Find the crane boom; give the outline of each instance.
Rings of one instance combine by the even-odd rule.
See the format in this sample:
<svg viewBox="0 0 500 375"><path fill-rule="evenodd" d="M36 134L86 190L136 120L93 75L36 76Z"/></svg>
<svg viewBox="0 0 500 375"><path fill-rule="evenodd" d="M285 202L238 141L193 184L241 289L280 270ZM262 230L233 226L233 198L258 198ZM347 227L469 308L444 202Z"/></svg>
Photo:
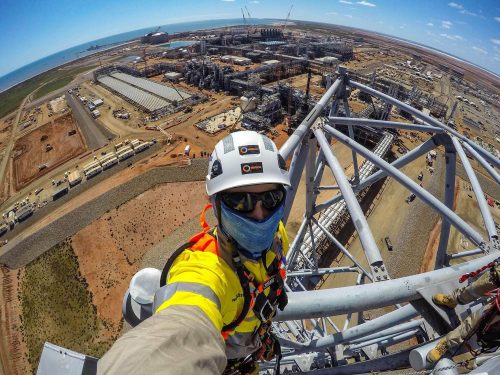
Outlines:
<svg viewBox="0 0 500 375"><path fill-rule="evenodd" d="M245 16L243 9L244 8L240 8L242 13L244 25L246 26L247 24Z"/></svg>
<svg viewBox="0 0 500 375"><path fill-rule="evenodd" d="M286 28L290 17L291 12L293 8L293 4L292 4L287 15L283 29L283 35L284 33Z"/></svg>

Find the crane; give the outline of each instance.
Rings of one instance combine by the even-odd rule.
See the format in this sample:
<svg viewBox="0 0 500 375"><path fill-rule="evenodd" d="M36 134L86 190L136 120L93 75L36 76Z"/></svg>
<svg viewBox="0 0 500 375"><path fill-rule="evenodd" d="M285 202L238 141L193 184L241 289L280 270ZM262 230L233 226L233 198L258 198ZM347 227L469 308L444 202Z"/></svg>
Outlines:
<svg viewBox="0 0 500 375"><path fill-rule="evenodd" d="M244 26L247 26L247 23L243 9L244 8L240 8L242 13Z"/></svg>
<svg viewBox="0 0 500 375"><path fill-rule="evenodd" d="M291 12L293 8L293 4L292 4L287 15L284 25L282 32L283 32L283 37L290 17Z"/></svg>
<svg viewBox="0 0 500 375"><path fill-rule="evenodd" d="M250 33L251 26L250 22L251 18L252 18L250 13L246 5L245 6L244 5L245 9L247 12L248 17L247 20L249 23L248 22L249 31ZM254 31L252 32L255 32L255 28Z"/></svg>

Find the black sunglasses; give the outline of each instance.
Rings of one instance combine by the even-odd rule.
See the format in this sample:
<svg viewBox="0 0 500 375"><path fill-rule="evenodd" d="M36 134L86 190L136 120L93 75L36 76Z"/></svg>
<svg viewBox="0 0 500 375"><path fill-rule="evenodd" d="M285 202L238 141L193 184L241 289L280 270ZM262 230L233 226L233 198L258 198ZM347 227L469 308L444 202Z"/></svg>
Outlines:
<svg viewBox="0 0 500 375"><path fill-rule="evenodd" d="M280 206L280 204L284 201L286 194L285 190L282 186L281 188L260 193L240 192L222 192L220 196L225 205L236 211L246 213L253 211L258 201L261 201L264 207L269 210L273 210Z"/></svg>

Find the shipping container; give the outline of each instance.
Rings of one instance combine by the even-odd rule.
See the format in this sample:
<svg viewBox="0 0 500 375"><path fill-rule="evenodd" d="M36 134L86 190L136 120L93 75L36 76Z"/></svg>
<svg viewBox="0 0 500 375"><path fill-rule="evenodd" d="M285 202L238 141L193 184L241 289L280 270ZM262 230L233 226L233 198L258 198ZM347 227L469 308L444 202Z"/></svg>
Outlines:
<svg viewBox="0 0 500 375"><path fill-rule="evenodd" d="M107 160L102 162L102 166L104 170L109 168L117 164L118 163L118 159L114 154L112 158L108 158Z"/></svg>
<svg viewBox="0 0 500 375"><path fill-rule="evenodd" d="M85 174L87 178L88 179L102 172L102 167L99 166L89 170L85 171Z"/></svg>
<svg viewBox="0 0 500 375"><path fill-rule="evenodd" d="M117 155L119 160L121 161L125 160L134 155L134 151L130 148L127 149L129 150L123 150L122 152L118 152Z"/></svg>
<svg viewBox="0 0 500 375"><path fill-rule="evenodd" d="M58 199L67 193L69 189L67 185L61 185L57 187L56 187L53 192L52 195L53 201L57 200Z"/></svg>
<svg viewBox="0 0 500 375"><path fill-rule="evenodd" d="M19 222L24 220L31 216L34 210L32 204L26 204L26 205L20 208L16 213L16 218Z"/></svg>

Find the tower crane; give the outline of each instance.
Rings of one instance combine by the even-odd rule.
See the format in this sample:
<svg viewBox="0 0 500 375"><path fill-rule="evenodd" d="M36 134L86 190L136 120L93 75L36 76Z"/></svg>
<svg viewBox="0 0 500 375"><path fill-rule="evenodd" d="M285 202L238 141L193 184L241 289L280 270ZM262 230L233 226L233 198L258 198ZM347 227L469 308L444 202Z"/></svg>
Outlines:
<svg viewBox="0 0 500 375"><path fill-rule="evenodd" d="M251 28L251 24L250 22L251 18L252 18L250 13L246 5L245 4L245 9L247 13L248 17L247 19L248 23L249 31L249 33ZM253 32L257 31L256 30L256 28L254 28Z"/></svg>
<svg viewBox="0 0 500 375"><path fill-rule="evenodd" d="M282 32L283 32L283 37L285 32L285 31L288 24L288 23L292 9L293 9L293 4L292 4L287 15L284 25Z"/></svg>

